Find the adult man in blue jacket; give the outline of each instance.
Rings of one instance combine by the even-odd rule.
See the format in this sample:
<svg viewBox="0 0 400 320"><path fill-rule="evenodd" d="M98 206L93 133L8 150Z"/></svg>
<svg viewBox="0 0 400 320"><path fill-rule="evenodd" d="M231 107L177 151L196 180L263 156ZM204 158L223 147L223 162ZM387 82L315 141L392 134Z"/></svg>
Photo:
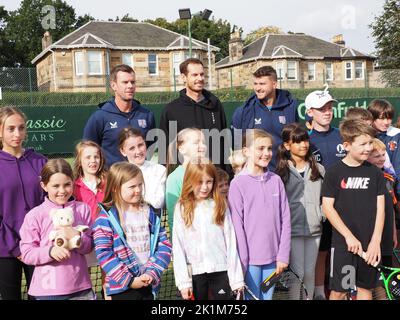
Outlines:
<svg viewBox="0 0 400 320"><path fill-rule="evenodd" d="M241 106L235 110L232 119L232 126L234 138L234 150L241 146L241 138L246 129L262 129L271 134L273 138L273 157L270 163L270 169L275 168L276 162L275 157L277 153L277 149L281 142L281 132L284 126L289 123L298 122L297 102L288 91L277 89L277 74L274 68L270 66L262 66L253 73L254 78L253 87L255 93Z"/></svg>
<svg viewBox="0 0 400 320"><path fill-rule="evenodd" d="M147 132L155 127L155 122L154 113L141 105L140 102L134 99L136 88L136 79L134 70L129 65L118 65L111 70L110 77L110 84L115 96L110 100L104 103L99 104L99 108L90 117L84 129L83 139L87 140L91 140L99 144L105 152L106 161L107 167L116 162L125 160L119 151L118 140L118 135L123 128L130 126L141 130L145 137Z"/></svg>

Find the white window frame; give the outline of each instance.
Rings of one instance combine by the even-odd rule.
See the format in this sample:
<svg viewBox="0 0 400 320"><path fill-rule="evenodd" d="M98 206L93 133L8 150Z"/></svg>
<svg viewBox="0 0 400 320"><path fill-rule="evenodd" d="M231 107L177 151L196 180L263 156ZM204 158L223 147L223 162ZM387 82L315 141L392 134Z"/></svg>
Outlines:
<svg viewBox="0 0 400 320"><path fill-rule="evenodd" d="M101 51L97 51L91 50L86 52L87 54L87 71L88 75L103 75L103 52ZM95 63L99 63L99 71L97 72L90 72L90 64L91 62ZM97 60L90 61L89 59L91 55L95 55L100 59L96 61Z"/></svg>
<svg viewBox="0 0 400 320"><path fill-rule="evenodd" d="M172 55L172 70L176 72L173 72L173 76L174 74L176 78L179 77L180 73L180 67L179 69L181 62L182 64L183 58L183 53L181 52L173 52Z"/></svg>
<svg viewBox="0 0 400 320"><path fill-rule="evenodd" d="M297 61L289 60L288 62L287 60L286 73L286 77L288 81L297 81L298 77L298 65ZM295 74L294 78L289 78L289 64L292 63L294 64L294 70ZM291 68L290 70L292 70Z"/></svg>
<svg viewBox="0 0 400 320"><path fill-rule="evenodd" d="M184 60L182 61L186 60L190 58L190 54L189 51L185 51L184 54ZM193 52L192 50L192 58L199 58L198 55L198 53L197 52Z"/></svg>
<svg viewBox="0 0 400 320"><path fill-rule="evenodd" d="M325 66L326 74L326 81L333 81L334 77L333 68L333 63L331 62L327 62ZM330 72L327 71L330 70ZM331 67L328 67L329 66Z"/></svg>
<svg viewBox="0 0 400 320"><path fill-rule="evenodd" d="M150 76L157 76L158 74L158 55L155 53L149 53L148 56L148 71ZM156 70L155 71L157 72L153 73L150 73L150 55L154 55L156 57L155 66ZM153 61L152 63L154 63Z"/></svg>
<svg viewBox="0 0 400 320"><path fill-rule="evenodd" d="M122 64L125 64L130 66L130 67L134 68L133 58L133 54L128 52L123 52L121 56L121 60ZM126 63L126 60L130 61L128 62L130 63ZM124 58L124 57L128 57L129 58Z"/></svg>
<svg viewBox="0 0 400 320"><path fill-rule="evenodd" d="M308 61L307 66L308 78L307 76L308 81L315 81L316 79L316 63L314 62L309 62ZM312 71L312 75L310 72L310 66L313 66ZM312 79L310 79L310 76L312 76Z"/></svg>
<svg viewBox="0 0 400 320"><path fill-rule="evenodd" d="M351 61L344 61L344 70L345 80L353 80L353 62ZM347 75L347 71L350 70L350 79ZM348 67L347 65L349 62L350 66Z"/></svg>
<svg viewBox="0 0 400 320"><path fill-rule="evenodd" d="M85 56L83 51L75 51L74 54L75 76L80 76L84 75L85 69ZM80 56L80 60L81 59L79 62L78 56Z"/></svg>
<svg viewBox="0 0 400 320"><path fill-rule="evenodd" d="M284 80L285 76L285 74L284 61L280 60L282 61L276 61L276 65L277 79L280 80ZM282 72L279 72L280 71Z"/></svg>
<svg viewBox="0 0 400 320"><path fill-rule="evenodd" d="M356 80L364 80L364 62L362 61L356 61L355 63L354 76ZM357 70L359 70L360 68L356 66L358 65L356 64L358 64L361 63L361 72L361 76L359 77L357 77Z"/></svg>

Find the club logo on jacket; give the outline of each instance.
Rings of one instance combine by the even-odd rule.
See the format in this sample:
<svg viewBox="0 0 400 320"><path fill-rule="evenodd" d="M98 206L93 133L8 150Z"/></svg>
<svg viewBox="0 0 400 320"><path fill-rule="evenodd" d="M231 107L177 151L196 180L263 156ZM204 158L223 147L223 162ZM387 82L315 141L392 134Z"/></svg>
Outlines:
<svg viewBox="0 0 400 320"><path fill-rule="evenodd" d="M395 151L397 148L397 142L395 141L390 141L389 140L388 145L390 151Z"/></svg>
<svg viewBox="0 0 400 320"><path fill-rule="evenodd" d="M118 124L116 120L115 122L109 122L110 124L111 129L117 129L118 128Z"/></svg>
<svg viewBox="0 0 400 320"><path fill-rule="evenodd" d="M286 122L286 117L284 116L279 116L279 123L284 124L285 125L287 121Z"/></svg>
<svg viewBox="0 0 400 320"><path fill-rule="evenodd" d="M337 157L341 158L345 157L346 154L343 144L338 144L336 148L337 153L336 156Z"/></svg>
<svg viewBox="0 0 400 320"><path fill-rule="evenodd" d="M262 118L257 118L259 119L255 118L254 121L255 119L255 125L261 125L262 123Z"/></svg>
<svg viewBox="0 0 400 320"><path fill-rule="evenodd" d="M341 184L341 188L344 189L368 189L369 181L370 183L370 178L360 177L349 177L346 183L345 179L342 179Z"/></svg>
<svg viewBox="0 0 400 320"><path fill-rule="evenodd" d="M138 123L139 127L144 128L146 128L147 127L147 123L145 119L138 119Z"/></svg>

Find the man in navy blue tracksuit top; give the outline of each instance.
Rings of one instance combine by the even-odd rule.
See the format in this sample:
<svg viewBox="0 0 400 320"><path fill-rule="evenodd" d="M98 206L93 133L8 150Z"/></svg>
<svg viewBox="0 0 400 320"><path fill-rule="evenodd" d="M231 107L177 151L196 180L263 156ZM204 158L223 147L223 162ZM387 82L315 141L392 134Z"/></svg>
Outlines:
<svg viewBox="0 0 400 320"><path fill-rule="evenodd" d="M254 79L253 85L255 93L241 106L236 109L232 118L232 128L234 136L234 149L240 148L241 137L245 132L246 129L262 129L272 135L273 139L273 157L268 168L275 169L277 149L281 142L281 132L284 125L299 121L297 110L297 102L288 91L277 89L277 75L275 70L270 66L262 66L253 73Z"/></svg>
<svg viewBox="0 0 400 320"><path fill-rule="evenodd" d="M106 159L106 163L108 167L116 162L126 160L119 151L118 138L120 131L124 128L130 126L141 130L145 137L147 132L155 127L155 122L154 113L140 105L140 102L134 99L136 88L136 79L134 70L129 65L118 65L111 70L110 77L110 84L115 96L110 100L104 103L100 104L98 109L90 117L84 129L83 139L87 140L91 140L99 144L104 151Z"/></svg>

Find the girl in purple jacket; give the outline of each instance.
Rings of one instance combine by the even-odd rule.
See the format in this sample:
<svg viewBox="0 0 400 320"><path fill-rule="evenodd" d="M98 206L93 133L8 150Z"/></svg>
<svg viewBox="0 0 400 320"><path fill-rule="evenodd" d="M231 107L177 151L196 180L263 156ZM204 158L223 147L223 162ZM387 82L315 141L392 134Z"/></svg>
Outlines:
<svg viewBox="0 0 400 320"><path fill-rule="evenodd" d="M24 272L28 287L33 273L33 266L28 266L21 261L21 253L19 247L20 236L19 231L26 213L43 201L43 193L40 187L40 172L47 159L31 149L23 148L23 144L27 137L26 117L18 108L5 106L0 108L0 230L0 300L21 300L22 269Z"/></svg>
<svg viewBox="0 0 400 320"><path fill-rule="evenodd" d="M265 293L261 292L260 285L263 280L275 271L278 275L288 267L291 239L291 231L290 212L283 182L279 176L271 172L267 168L272 156L272 136L261 129L249 129L246 133L243 150L247 160L245 167L233 179L230 186L228 198L237 239L239 255L245 276L245 283L254 294L261 300L268 300L272 298L274 287Z"/></svg>

